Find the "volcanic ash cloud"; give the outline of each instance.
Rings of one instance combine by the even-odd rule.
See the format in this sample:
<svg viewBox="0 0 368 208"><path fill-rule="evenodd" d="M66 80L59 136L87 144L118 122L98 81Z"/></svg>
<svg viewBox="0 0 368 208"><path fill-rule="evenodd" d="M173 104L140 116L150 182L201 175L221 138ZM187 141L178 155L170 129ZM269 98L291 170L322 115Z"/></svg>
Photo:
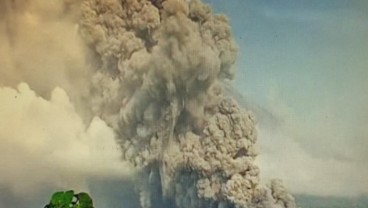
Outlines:
<svg viewBox="0 0 368 208"><path fill-rule="evenodd" d="M259 169L254 162L257 153L255 149L256 137L253 116L239 108L234 100L223 96L222 83L233 78L232 66L236 60L237 48L232 37L228 19L222 15L214 15L209 7L199 1L169 0L128 0L124 1L110 0L106 1L88 0L81 3L80 33L92 50L93 68L94 74L91 104L95 115L101 116L117 133L119 142L122 148L124 159L131 162L141 173L137 180L137 185L142 207L246 207L295 207L294 199L285 189L279 181L273 181L268 189L259 184Z"/></svg>
<svg viewBox="0 0 368 208"><path fill-rule="evenodd" d="M236 59L237 47L232 37L228 19L222 15L215 15L208 6L197 0L82 0L78 1L62 0L49 1L43 0L27 1L0 1L0 32L0 43L4 43L0 51L2 55L0 85L16 86L18 82L27 82L37 93L44 97L58 86L65 90L84 121L78 120L82 127L94 117L99 117L112 128L121 147L124 160L134 166L130 172L137 172L136 185L142 208L171 207L183 208L192 207L231 207L244 208L248 207L271 208L275 207L288 208L295 207L295 201L279 180L275 180L267 187L260 185L259 169L254 161L257 156L255 122L252 115L239 107L233 99L224 96L223 85L234 77L233 65Z"/></svg>

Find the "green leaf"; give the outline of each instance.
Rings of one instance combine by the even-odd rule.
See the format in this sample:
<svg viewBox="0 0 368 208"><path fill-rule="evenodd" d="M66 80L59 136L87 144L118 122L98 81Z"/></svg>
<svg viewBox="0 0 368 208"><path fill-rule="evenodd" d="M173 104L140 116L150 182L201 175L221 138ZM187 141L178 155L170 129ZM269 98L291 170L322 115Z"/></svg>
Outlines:
<svg viewBox="0 0 368 208"><path fill-rule="evenodd" d="M61 201L62 203L62 199L64 192L55 192L52 196L50 203L51 206L57 206Z"/></svg>
<svg viewBox="0 0 368 208"><path fill-rule="evenodd" d="M51 199L50 204L51 208L69 208L71 203L73 199L74 193L74 191L70 190L72 191L62 192L57 192L53 194Z"/></svg>
<svg viewBox="0 0 368 208"><path fill-rule="evenodd" d="M71 190L66 192L65 191L63 199L66 204L69 205L71 204L74 196L74 191Z"/></svg>
<svg viewBox="0 0 368 208"><path fill-rule="evenodd" d="M79 208L93 208L93 204L92 200L88 194L82 192L77 195L79 202L78 206L76 207Z"/></svg>
<svg viewBox="0 0 368 208"><path fill-rule="evenodd" d="M91 198L88 194L83 192L75 195L74 191L70 190L71 191L61 192L56 192L53 194L49 204L45 207L52 208L94 208L93 203Z"/></svg>

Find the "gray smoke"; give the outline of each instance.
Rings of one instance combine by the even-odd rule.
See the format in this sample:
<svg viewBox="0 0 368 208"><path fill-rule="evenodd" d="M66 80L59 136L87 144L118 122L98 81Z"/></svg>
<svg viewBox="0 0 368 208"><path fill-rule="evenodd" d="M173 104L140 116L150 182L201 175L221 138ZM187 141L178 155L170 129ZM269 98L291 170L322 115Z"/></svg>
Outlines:
<svg viewBox="0 0 368 208"><path fill-rule="evenodd" d="M172 207L182 208L193 207L202 207L271 208L275 207L288 208L295 207L294 199L278 180L272 181L269 187L260 184L259 169L254 161L257 155L256 142L255 119L250 113L240 108L234 99L225 96L223 85L234 77L233 65L236 59L237 47L232 37L229 21L225 16L213 14L209 6L198 0L89 0L72 1L58 0L51 6L57 10L46 11L36 7L33 11L39 15L31 26L35 29L50 26L53 35L59 31L47 24L51 17L61 22L65 29L75 28L79 36L75 38L78 60L70 63L63 60L71 60L65 51L55 54L62 61L61 68L56 70L64 79L57 84L65 88L79 109L85 108L82 113L86 122L93 116L100 116L115 132L117 141L121 147L123 159L131 163L139 174L135 179L141 208ZM55 83L46 79L42 86L37 82L43 71L31 73L36 79L29 78L22 68L28 69L29 66L12 66L16 63L30 63L26 60L10 54L11 61L4 66L21 71L15 75L9 74L0 82L10 85L18 81L11 81L13 77L26 81L38 91L49 91ZM4 31L20 35L24 28L23 19L15 24L8 22L17 20L11 12L17 12L27 5L43 5L24 1L7 1L0 3L5 8L6 26L15 25L10 28L5 27ZM15 45L9 45L9 53L23 52L20 42L15 40ZM34 45L38 47L42 40L37 40ZM51 43L58 43L58 39L52 39ZM42 52L52 49L46 47ZM28 21L28 15L23 16Z"/></svg>
<svg viewBox="0 0 368 208"><path fill-rule="evenodd" d="M214 15L209 7L197 0L190 1L178 0L154 1L142 0L110 1L87 0L82 3L82 13L80 23L80 32L92 50L93 65L94 69L92 99L93 112L101 117L114 128L118 135L117 141L121 144L124 159L130 161L141 173L137 183L141 207L160 207L164 206L181 208L188 207L295 207L294 199L285 189L279 181L273 181L270 188L262 187L259 182L259 169L254 162L257 153L255 149L256 137L254 118L248 113L239 108L234 100L223 97L222 83L234 77L232 66L236 60L237 48L232 38L231 31L227 18L222 15Z"/></svg>

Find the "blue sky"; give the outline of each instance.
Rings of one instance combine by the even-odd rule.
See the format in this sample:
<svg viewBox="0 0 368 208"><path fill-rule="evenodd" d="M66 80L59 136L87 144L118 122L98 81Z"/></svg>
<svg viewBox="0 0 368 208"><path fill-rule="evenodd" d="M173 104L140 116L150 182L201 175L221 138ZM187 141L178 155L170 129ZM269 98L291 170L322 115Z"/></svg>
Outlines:
<svg viewBox="0 0 368 208"><path fill-rule="evenodd" d="M368 181L366 174L368 169L365 161L368 156L365 152L368 147L366 125L368 117L368 51L368 1L362 0L256 0L205 0L218 12L226 14L230 19L234 35L240 48L237 64L237 74L235 86L248 100L268 110L278 118L278 128L274 129L259 123L261 154L260 163L263 169L265 178L276 176L282 177L294 192L324 195L346 195L368 193L368 184L361 181ZM339 172L336 177L331 177L335 172ZM303 171L294 171L296 168Z"/></svg>
<svg viewBox="0 0 368 208"><path fill-rule="evenodd" d="M325 90L331 90L336 88L340 81L347 78L355 78L356 74L365 69L368 54L367 50L368 16L364 10L368 5L365 1L330 0L316 1L285 0L281 1L263 1L235 0L228 1L214 0L207 0L217 12L223 12L230 18L233 29L233 33L240 47L237 82L238 89L260 102L264 101L264 97L271 86L278 86L282 91L286 90L288 94L288 99L301 101L307 98L306 94L316 90L323 94ZM305 88L296 90L301 86ZM301 90L307 93L299 93Z"/></svg>

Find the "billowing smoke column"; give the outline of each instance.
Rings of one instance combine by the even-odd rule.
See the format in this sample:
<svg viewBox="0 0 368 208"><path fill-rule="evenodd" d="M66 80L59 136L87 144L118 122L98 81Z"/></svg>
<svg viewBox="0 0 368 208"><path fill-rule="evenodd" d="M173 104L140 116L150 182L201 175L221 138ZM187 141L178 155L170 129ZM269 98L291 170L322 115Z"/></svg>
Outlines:
<svg viewBox="0 0 368 208"><path fill-rule="evenodd" d="M268 189L259 184L259 169L254 162L257 153L255 149L256 137L254 118L248 113L240 108L233 99L224 97L222 91L222 83L233 77L232 66L236 60L237 49L231 35L229 23L226 17L221 15L213 15L209 7L197 0L188 1L182 0L86 0L81 3L80 33L91 49L90 58L95 61L90 65L94 69L91 104L93 113L100 116L119 134L117 139L122 148L124 159L130 161L142 173L137 179L137 190L140 195L140 203L143 208L156 207L221 207L295 207L294 199L278 181L273 181Z"/></svg>
<svg viewBox="0 0 368 208"><path fill-rule="evenodd" d="M78 30L88 49L86 57L89 63L88 72L82 72L87 77L92 76L91 82L71 77L67 90L75 97L74 102L81 105L91 106L91 116L99 116L115 130L125 160L133 164L140 174L136 179L137 190L142 208L171 207L184 208L216 207L220 208L231 207L244 208L248 207L267 208L279 207L284 208L295 207L294 200L278 180L272 181L270 187L264 187L260 184L259 169L254 162L257 153L255 149L256 137L254 116L240 108L233 99L225 97L222 88L223 83L233 78L232 66L236 59L237 49L231 35L231 30L227 17L220 15L214 15L209 7L198 0L84 0L77 1L61 0L49 3L51 8L57 8L54 18L58 20L67 10L72 14L76 11L77 15L68 15L68 22L74 18L78 20ZM31 1L0 1L0 11L12 11L11 6L20 6ZM58 70L59 74L80 74L69 69L78 69L85 65L78 63L76 68L67 63L66 69ZM71 86L80 86L89 90L81 92L79 87L74 92ZM83 101L77 102L79 97L83 97ZM70 60L67 56L61 60ZM5 17L12 16L5 13Z"/></svg>

